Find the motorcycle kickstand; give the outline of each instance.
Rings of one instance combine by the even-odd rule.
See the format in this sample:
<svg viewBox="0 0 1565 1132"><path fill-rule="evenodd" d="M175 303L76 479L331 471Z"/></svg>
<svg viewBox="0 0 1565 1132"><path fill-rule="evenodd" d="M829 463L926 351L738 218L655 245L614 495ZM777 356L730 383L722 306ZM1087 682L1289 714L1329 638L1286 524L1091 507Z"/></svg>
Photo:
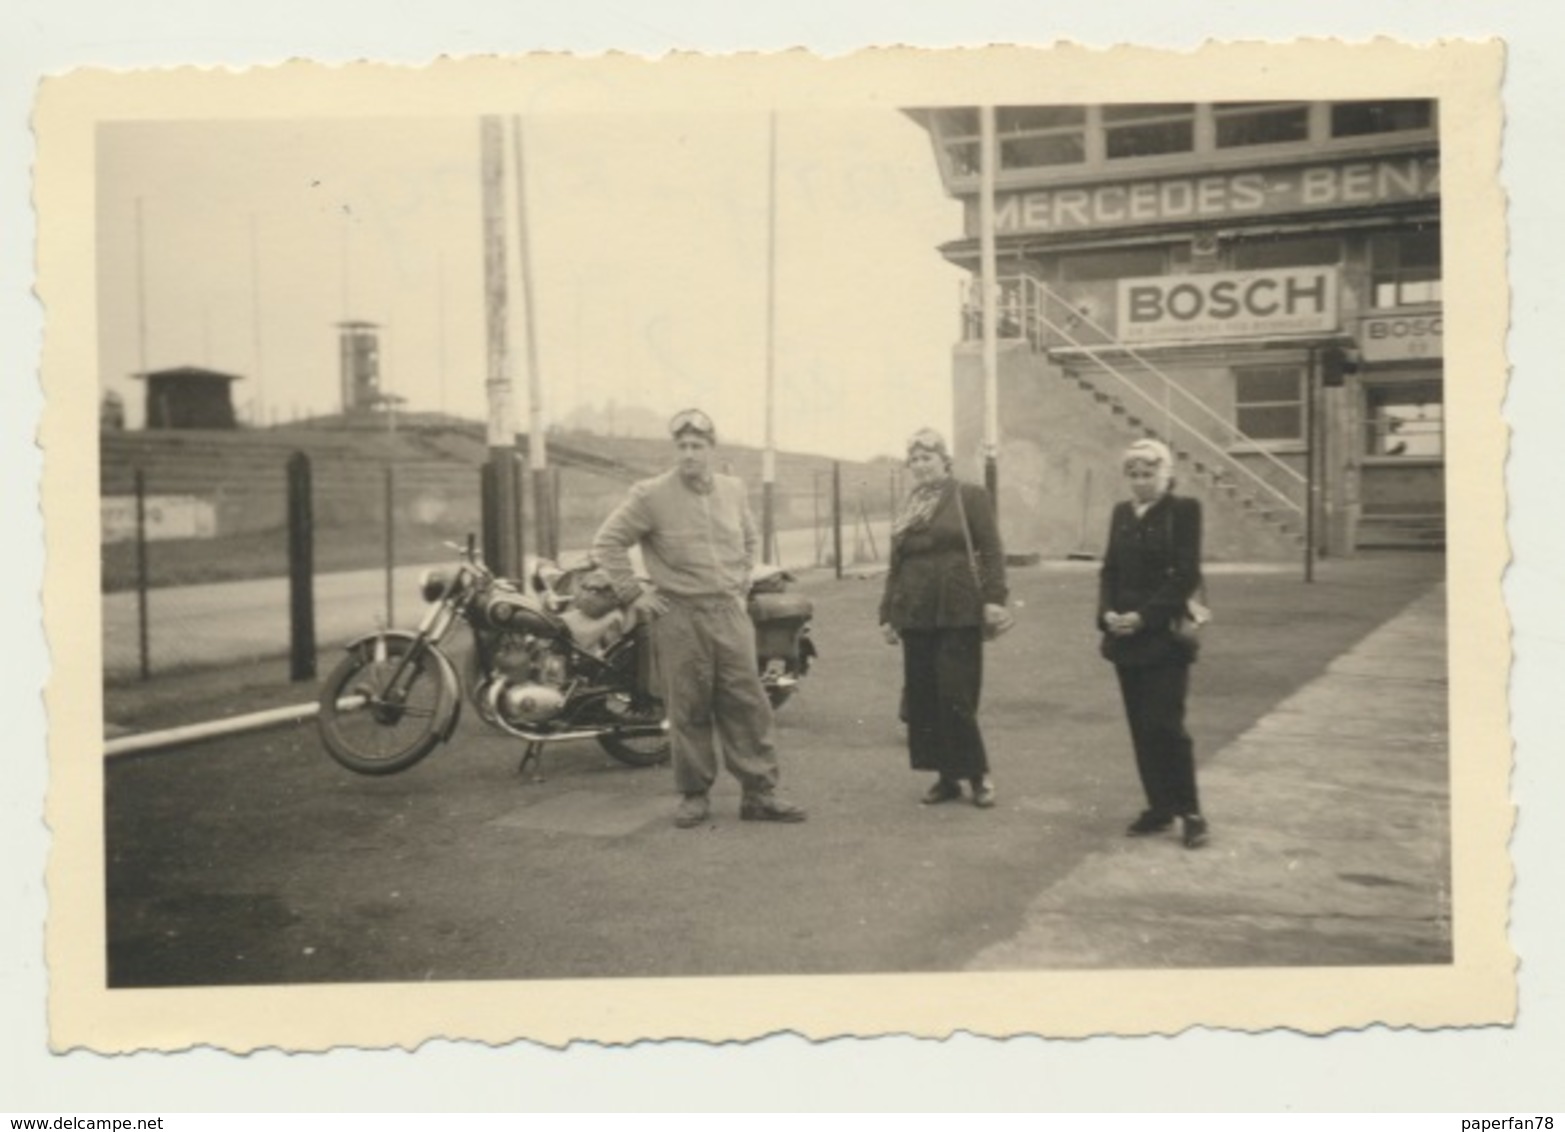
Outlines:
<svg viewBox="0 0 1565 1132"><path fill-rule="evenodd" d="M542 758L545 744L541 742L533 741L528 743L523 756L517 768L518 775L525 774L529 763L533 765L532 781L536 783L545 781Z"/></svg>

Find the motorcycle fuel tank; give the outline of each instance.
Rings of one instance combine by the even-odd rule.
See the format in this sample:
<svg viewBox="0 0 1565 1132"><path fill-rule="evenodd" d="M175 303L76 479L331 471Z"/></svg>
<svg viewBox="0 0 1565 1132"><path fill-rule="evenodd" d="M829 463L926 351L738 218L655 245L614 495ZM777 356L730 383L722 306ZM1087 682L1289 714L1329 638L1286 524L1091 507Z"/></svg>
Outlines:
<svg viewBox="0 0 1565 1132"><path fill-rule="evenodd" d="M519 594L499 593L489 598L482 612L483 620L491 627L519 633L529 633L548 636L561 636L565 631L565 626L558 616L546 610L531 598Z"/></svg>

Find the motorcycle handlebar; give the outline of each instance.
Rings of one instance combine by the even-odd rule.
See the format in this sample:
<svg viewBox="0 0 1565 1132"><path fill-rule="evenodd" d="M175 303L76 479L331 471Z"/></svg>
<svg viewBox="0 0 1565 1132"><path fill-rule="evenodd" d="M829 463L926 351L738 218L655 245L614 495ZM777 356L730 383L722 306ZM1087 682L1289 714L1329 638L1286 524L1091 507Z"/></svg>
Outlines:
<svg viewBox="0 0 1565 1132"><path fill-rule="evenodd" d="M492 577L494 573L483 559L477 546L475 534L468 533L465 545L448 540L441 541L443 546L458 553L470 567L474 568Z"/></svg>

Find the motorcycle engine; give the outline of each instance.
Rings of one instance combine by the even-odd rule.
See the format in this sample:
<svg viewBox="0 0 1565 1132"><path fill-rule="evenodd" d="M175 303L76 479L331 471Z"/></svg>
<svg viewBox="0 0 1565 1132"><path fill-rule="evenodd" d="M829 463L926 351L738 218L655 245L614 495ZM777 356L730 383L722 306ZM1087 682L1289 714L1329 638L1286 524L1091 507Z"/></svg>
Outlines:
<svg viewBox="0 0 1565 1132"><path fill-rule="evenodd" d="M525 727L547 723L563 711L567 702L565 687L570 675L568 660L564 652L552 643L526 634L508 634L498 645L492 659L492 675L485 690L494 709L507 725Z"/></svg>
<svg viewBox="0 0 1565 1132"><path fill-rule="evenodd" d="M564 709L566 701L564 693L557 687L546 684L530 683L506 684L500 692L498 704L502 716L514 725L540 724L551 720Z"/></svg>

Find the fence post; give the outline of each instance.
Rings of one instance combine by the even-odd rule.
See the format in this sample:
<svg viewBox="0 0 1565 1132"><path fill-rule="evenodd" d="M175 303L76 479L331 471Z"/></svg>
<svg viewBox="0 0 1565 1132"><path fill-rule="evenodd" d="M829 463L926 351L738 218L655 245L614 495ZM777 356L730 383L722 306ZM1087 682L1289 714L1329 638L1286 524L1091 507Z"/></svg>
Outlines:
<svg viewBox="0 0 1565 1132"><path fill-rule="evenodd" d="M535 533L535 553L543 558L558 559L558 550L553 471L553 467L531 469Z"/></svg>
<svg viewBox="0 0 1565 1132"><path fill-rule="evenodd" d="M485 561L492 564L500 562L499 541L498 501L495 485L495 463L486 461L480 468L481 520L481 549Z"/></svg>
<svg viewBox="0 0 1565 1132"><path fill-rule="evenodd" d="M879 561L878 549L874 535L871 522L864 498L864 485L865 481L861 481L858 496L858 506L859 518L863 528L864 537L868 544L871 561Z"/></svg>
<svg viewBox="0 0 1565 1132"><path fill-rule="evenodd" d="M151 676L150 659L148 592L149 586L147 551L145 503L145 478L143 469L137 467L134 473L136 572L140 680L147 681Z"/></svg>
<svg viewBox="0 0 1565 1132"><path fill-rule="evenodd" d="M395 516L394 509L395 487L395 464L388 463L385 470L384 487L385 567L386 593L386 624L388 628L395 625L394 572L395 560Z"/></svg>
<svg viewBox="0 0 1565 1132"><path fill-rule="evenodd" d="M313 522L311 492L311 468L308 455L296 451L289 459L287 467L288 493L288 536L290 596L291 679L296 682L314 680L316 673L316 658L313 589Z"/></svg>
<svg viewBox="0 0 1565 1132"><path fill-rule="evenodd" d="M510 465L510 499L514 509L514 517L508 521L514 540L510 549L512 564L507 576L520 580L526 576L526 470L519 454L513 454Z"/></svg>
<svg viewBox="0 0 1565 1132"><path fill-rule="evenodd" d="M562 487L562 469L556 465L550 467L550 482L551 530L553 540L550 558L557 561L561 552L562 528L561 509Z"/></svg>
<svg viewBox="0 0 1565 1132"><path fill-rule="evenodd" d="M841 488L841 462L834 460L832 466L832 489L831 506L835 578L839 580L843 577Z"/></svg>
<svg viewBox="0 0 1565 1132"><path fill-rule="evenodd" d="M811 499L812 503L812 518L813 564L819 566L821 562L824 539L822 529L820 510L820 469L812 469Z"/></svg>

